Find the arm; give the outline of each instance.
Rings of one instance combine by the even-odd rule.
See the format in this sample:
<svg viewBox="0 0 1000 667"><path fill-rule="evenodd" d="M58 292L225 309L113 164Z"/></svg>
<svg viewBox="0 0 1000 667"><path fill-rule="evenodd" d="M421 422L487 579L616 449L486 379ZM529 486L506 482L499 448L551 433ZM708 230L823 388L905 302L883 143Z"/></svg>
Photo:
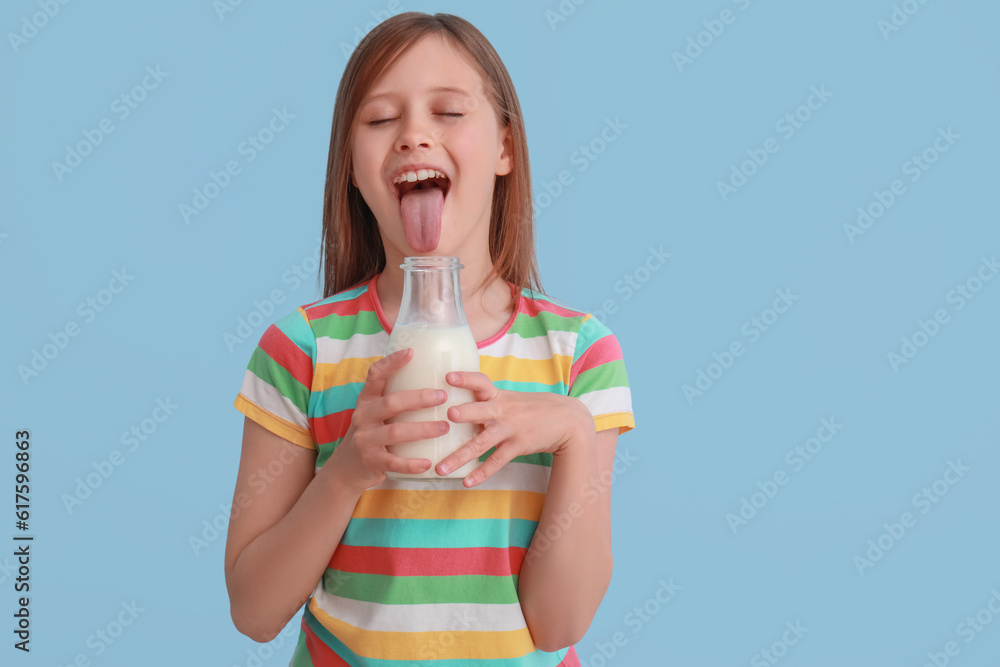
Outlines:
<svg viewBox="0 0 1000 667"><path fill-rule="evenodd" d="M309 598L341 540L362 492L384 481L386 470L416 474L430 468L430 460L399 457L386 451L387 446L440 435L448 425L444 422L384 423L402 412L440 405L448 396L430 389L384 393L387 375L409 362L413 351L408 349L388 355L370 365L346 434L320 470L315 473L316 451L289 442L247 418L245 422L243 444L225 553L225 573L234 624L240 632L259 642L271 641ZM281 471L272 475L267 466L276 462Z"/></svg>
<svg viewBox="0 0 1000 667"><path fill-rule="evenodd" d="M239 631L258 642L267 642L274 638L307 600L324 572L346 528L361 492L334 480L336 466L325 466L315 472L316 452L285 440L247 418L245 422L242 450L225 553L225 572L233 622ZM269 463L274 470L281 466L279 474L266 473Z"/></svg>
<svg viewBox="0 0 1000 667"><path fill-rule="evenodd" d="M525 556L519 575L519 597L523 613L534 642L539 649L550 652L575 644L583 638L607 590L612 575L612 556L610 518L610 488L600 481L602 471L611 471L619 429L610 429L595 433L593 418L581 403L582 411L564 448L554 453L546 498L535 536Z"/></svg>

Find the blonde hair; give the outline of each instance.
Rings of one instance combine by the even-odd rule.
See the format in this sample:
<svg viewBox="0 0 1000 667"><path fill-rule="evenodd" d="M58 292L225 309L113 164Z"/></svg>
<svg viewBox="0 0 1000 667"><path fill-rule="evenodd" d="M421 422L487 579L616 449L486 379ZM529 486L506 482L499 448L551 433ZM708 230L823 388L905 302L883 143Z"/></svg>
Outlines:
<svg viewBox="0 0 1000 667"><path fill-rule="evenodd" d="M365 36L351 55L338 88L334 110L324 196L322 266L324 298L365 282L385 269L385 254L376 220L357 187L350 182L352 126L364 96L372 85L407 48L426 35L440 34L467 56L480 72L500 126L509 128L512 156L510 173L495 178L489 234L489 250L494 266L484 285L498 278L542 292L535 248L531 179L525 128L519 102L510 75L494 48L482 33L466 20L454 15L407 12L386 19Z"/></svg>

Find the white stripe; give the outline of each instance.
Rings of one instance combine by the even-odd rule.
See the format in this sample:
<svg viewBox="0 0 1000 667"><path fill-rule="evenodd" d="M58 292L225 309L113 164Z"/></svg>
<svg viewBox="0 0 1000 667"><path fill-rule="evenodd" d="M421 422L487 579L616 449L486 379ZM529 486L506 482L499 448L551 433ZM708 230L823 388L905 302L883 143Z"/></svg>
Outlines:
<svg viewBox="0 0 1000 667"><path fill-rule="evenodd" d="M585 393L578 397L588 408L594 417L604 414L620 412L632 412L630 387L613 387Z"/></svg>
<svg viewBox="0 0 1000 667"><path fill-rule="evenodd" d="M274 415L299 426L305 430L309 431L309 425L305 414L296 407L294 403L280 393L277 389L260 378L251 371L247 369L240 392L251 402Z"/></svg>
<svg viewBox="0 0 1000 667"><path fill-rule="evenodd" d="M316 338L317 354L317 363L335 363L345 359L358 358L367 358L384 355L385 348L388 341L388 335L383 331L372 334L354 334L350 338L343 340L322 336Z"/></svg>
<svg viewBox="0 0 1000 667"><path fill-rule="evenodd" d="M550 471L549 467L531 463L509 462L475 489L492 490L525 491L546 494ZM464 489L461 478L453 479L440 479L396 480L388 478L371 489L423 490L459 490Z"/></svg>
<svg viewBox="0 0 1000 667"><path fill-rule="evenodd" d="M494 357L513 356L520 359L541 360L549 360L553 354L558 355L573 357L577 338L577 333L562 331L548 331L546 336L542 336L523 338L515 333L509 333L490 345L481 349L479 354Z"/></svg>
<svg viewBox="0 0 1000 667"><path fill-rule="evenodd" d="M445 603L431 604L382 604L356 600L328 594L322 590L313 596L318 606L331 616L351 625L365 630L397 632L491 631L496 632L520 630L527 627L519 603L502 604Z"/></svg>

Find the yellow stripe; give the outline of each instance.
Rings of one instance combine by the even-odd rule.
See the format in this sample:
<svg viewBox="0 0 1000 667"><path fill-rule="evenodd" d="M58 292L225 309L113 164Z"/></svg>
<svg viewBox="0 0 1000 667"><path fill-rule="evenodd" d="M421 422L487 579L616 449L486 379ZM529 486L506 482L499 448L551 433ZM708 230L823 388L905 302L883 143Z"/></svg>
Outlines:
<svg viewBox="0 0 1000 667"><path fill-rule="evenodd" d="M458 631L407 632L373 631L365 630L334 618L319 607L315 597L310 600L309 609L323 625L357 655L373 659L388 660L467 660L508 659L521 657L536 650L527 627L511 631Z"/></svg>
<svg viewBox="0 0 1000 667"><path fill-rule="evenodd" d="M496 357L480 355L480 369L494 381L530 382L551 385L561 382L568 383L572 364L572 357L567 355L554 355L551 359L535 360L521 359L514 356ZM382 357L375 357L346 359L337 364L317 363L315 367L312 391L323 391L332 387L358 382L362 383L366 380L369 366Z"/></svg>
<svg viewBox="0 0 1000 667"><path fill-rule="evenodd" d="M275 434L294 444L310 449L316 449L311 433L307 430L303 431L300 427L270 413L243 396L239 393L233 405L249 418Z"/></svg>
<svg viewBox="0 0 1000 667"><path fill-rule="evenodd" d="M496 357L481 355L480 360L481 371L486 374L494 381L530 382L551 385L561 382L568 383L572 364L572 357L564 355L553 355L551 359L535 360L521 359L514 356Z"/></svg>
<svg viewBox="0 0 1000 667"><path fill-rule="evenodd" d="M436 519L505 519L512 518L539 521L546 494L522 491L486 490L444 490L422 489L411 490L391 489L369 489L363 493L353 513L353 518L405 518Z"/></svg>
<svg viewBox="0 0 1000 667"><path fill-rule="evenodd" d="M366 358L355 358L345 359L338 363L317 363L315 367L312 391L323 391L332 387L357 382L362 383L366 380L369 366L382 357L378 356Z"/></svg>
<svg viewBox="0 0 1000 667"><path fill-rule="evenodd" d="M611 428L619 428L619 435L633 429L635 425L633 414L628 412L618 412L599 415L594 417L595 425L595 430L599 431Z"/></svg>

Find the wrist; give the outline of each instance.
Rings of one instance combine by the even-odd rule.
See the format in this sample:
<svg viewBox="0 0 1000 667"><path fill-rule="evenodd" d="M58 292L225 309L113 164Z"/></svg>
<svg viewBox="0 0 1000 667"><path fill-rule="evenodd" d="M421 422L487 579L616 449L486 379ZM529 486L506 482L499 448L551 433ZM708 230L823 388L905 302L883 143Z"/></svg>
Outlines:
<svg viewBox="0 0 1000 667"><path fill-rule="evenodd" d="M328 497L333 496L337 502L350 502L355 505L362 494L366 489L357 487L349 477L345 467L336 464L340 462L336 460L336 452L334 452L316 475L324 489L324 495Z"/></svg>
<svg viewBox="0 0 1000 667"><path fill-rule="evenodd" d="M572 403L571 410L566 421L567 425L564 440L554 452L554 456L562 457L583 455L590 457L596 455L596 429L594 420L588 408L578 399L568 397Z"/></svg>

